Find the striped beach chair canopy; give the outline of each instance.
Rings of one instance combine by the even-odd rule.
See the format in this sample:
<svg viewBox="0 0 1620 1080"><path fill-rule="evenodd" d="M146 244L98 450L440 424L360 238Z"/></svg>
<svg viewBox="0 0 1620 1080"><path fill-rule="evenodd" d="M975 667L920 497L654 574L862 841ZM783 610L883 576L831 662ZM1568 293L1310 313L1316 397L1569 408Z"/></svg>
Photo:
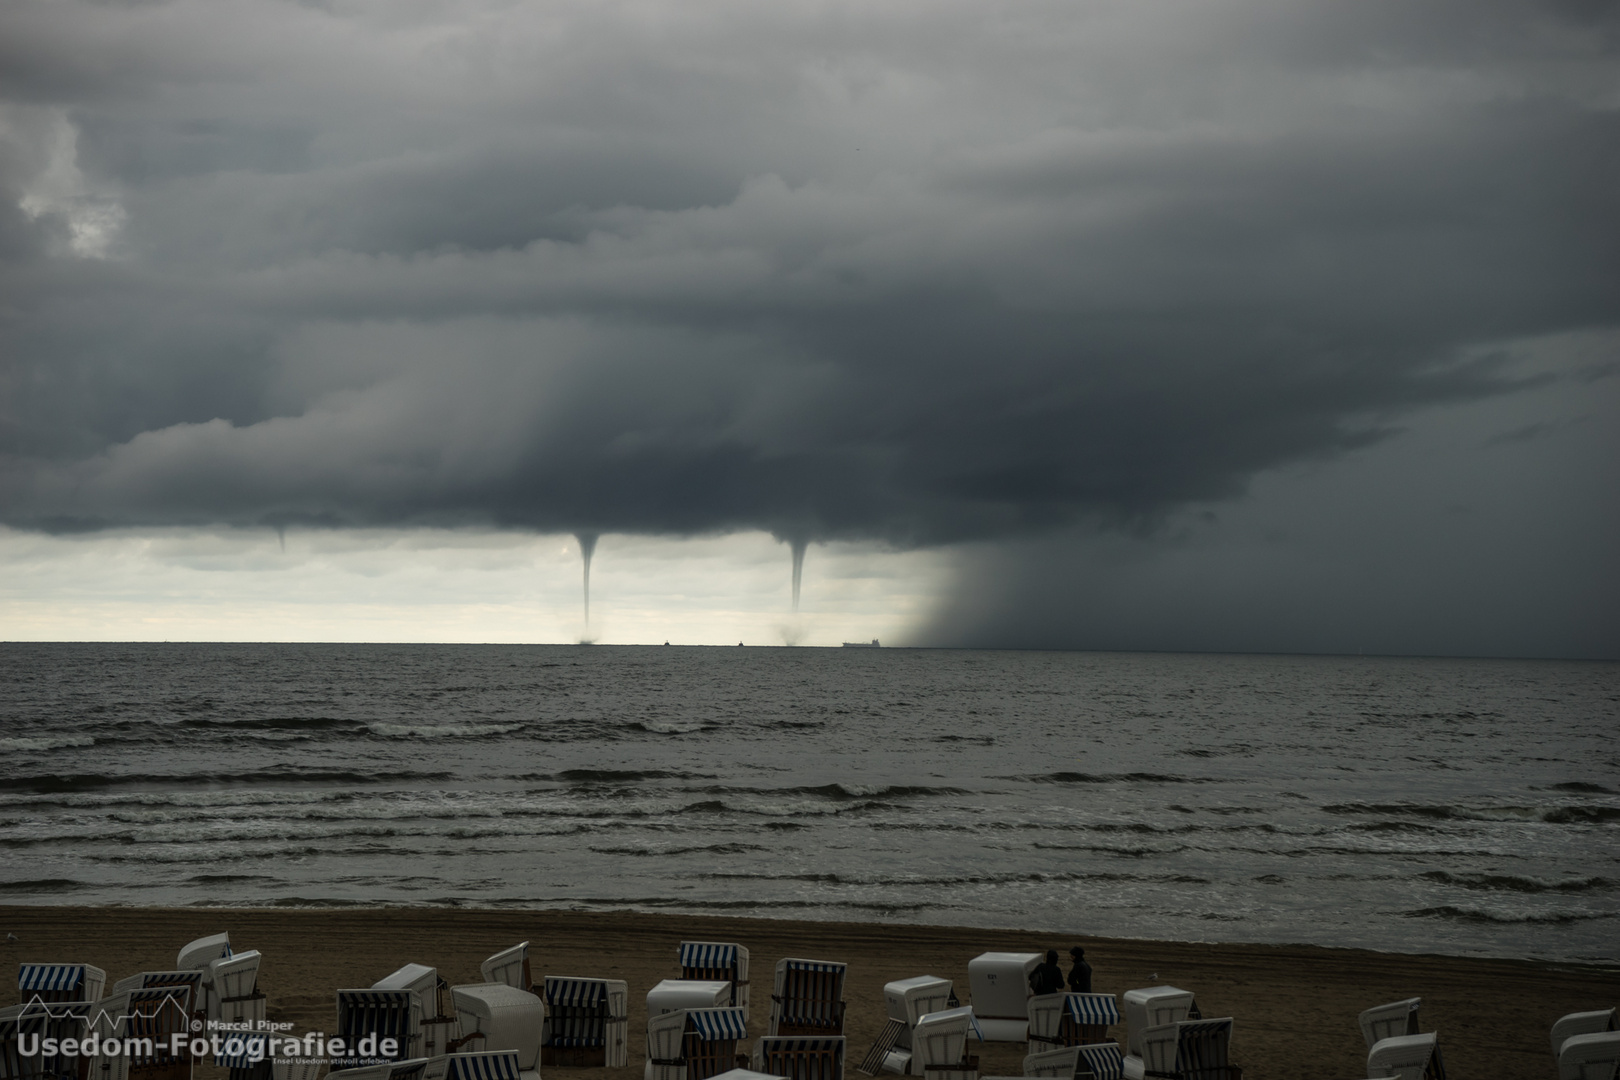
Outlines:
<svg viewBox="0 0 1620 1080"><path fill-rule="evenodd" d="M448 1054L445 1080L520 1080L521 1071L519 1053L514 1050L498 1050L492 1051Z"/></svg>
<svg viewBox="0 0 1620 1080"><path fill-rule="evenodd" d="M694 1009L686 1011L688 1029L695 1032L703 1041L742 1040L747 1038L746 1021L740 1008L729 1007L709 1009Z"/></svg>
<svg viewBox="0 0 1620 1080"><path fill-rule="evenodd" d="M93 983L98 973L104 981L105 973L100 969L84 964L20 964L18 989L25 994L38 994L76 992L85 989L87 981Z"/></svg>
<svg viewBox="0 0 1620 1080"><path fill-rule="evenodd" d="M609 980L588 978L545 976L542 985L546 1011L546 1046L558 1048L592 1048L606 1046L608 1037L607 1024L625 1019L611 1014Z"/></svg>
<svg viewBox="0 0 1620 1080"><path fill-rule="evenodd" d="M778 962L776 970L776 988L772 1003L772 1032L786 1035L810 1035L822 1032L831 1035L842 1034L844 1013L843 992L847 965L842 963L793 958L786 958Z"/></svg>
<svg viewBox="0 0 1620 1080"><path fill-rule="evenodd" d="M706 970L735 970L738 956L738 945L729 943L693 942L681 942L679 948L679 961L682 968L688 968Z"/></svg>
<svg viewBox="0 0 1620 1080"><path fill-rule="evenodd" d="M544 998L548 1005L578 1008L604 1005L607 1000L607 985L605 980L581 978L546 976L544 980Z"/></svg>
<svg viewBox="0 0 1620 1080"><path fill-rule="evenodd" d="M1122 1080L1124 1067L1124 1051L1117 1042L1106 1042L1081 1046L1076 1048L1079 1060L1079 1073L1089 1072L1095 1080Z"/></svg>
<svg viewBox="0 0 1620 1080"><path fill-rule="evenodd" d="M344 989L337 991L337 1035L342 1037L347 1047L354 1048L359 1040L374 1034L380 1040L390 1038L396 1040L397 1051L390 1058L394 1061L404 1061L415 1026L413 1008L420 1009L419 998L410 990ZM335 1064L359 1061L358 1056L333 1059ZM386 1057L378 1046L377 1057Z"/></svg>
<svg viewBox="0 0 1620 1080"><path fill-rule="evenodd" d="M1066 995L1066 1006L1069 1014L1076 1024L1109 1026L1120 1022L1120 1013L1115 994L1089 994L1071 993Z"/></svg>

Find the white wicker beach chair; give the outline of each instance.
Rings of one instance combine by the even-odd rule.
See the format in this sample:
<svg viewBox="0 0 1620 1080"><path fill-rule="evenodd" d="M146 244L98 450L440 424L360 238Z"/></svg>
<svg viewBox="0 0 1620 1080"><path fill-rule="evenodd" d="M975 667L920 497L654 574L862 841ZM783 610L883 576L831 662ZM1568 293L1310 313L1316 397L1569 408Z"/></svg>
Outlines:
<svg viewBox="0 0 1620 1080"><path fill-rule="evenodd" d="M1022 1064L1022 1074L1027 1077L1039 1077L1051 1080L1071 1080L1078 1075L1081 1060L1078 1046L1062 1048L1050 1049L1026 1055Z"/></svg>
<svg viewBox="0 0 1620 1080"><path fill-rule="evenodd" d="M646 1080L706 1080L737 1068L737 1043L746 1038L746 1020L740 1007L719 1007L673 1011L648 1018Z"/></svg>
<svg viewBox="0 0 1620 1080"><path fill-rule="evenodd" d="M406 990L416 995L418 1004L416 1014L419 1018L417 1027L420 1043L414 1056L438 1057L448 1053L460 1035L456 1015L445 1011L446 984L433 967L413 963L405 965L372 985L372 990Z"/></svg>
<svg viewBox="0 0 1620 1080"><path fill-rule="evenodd" d="M1620 1031L1606 1031L1574 1035L1565 1040L1560 1049L1558 1057L1558 1080L1613 1080L1620 1071Z"/></svg>
<svg viewBox="0 0 1620 1080"><path fill-rule="evenodd" d="M1600 1033L1617 1030L1617 1011L1613 1008L1608 1009L1567 1014L1553 1024L1550 1035L1552 1052L1556 1058L1566 1040L1576 1035Z"/></svg>
<svg viewBox="0 0 1620 1080"><path fill-rule="evenodd" d="M1446 1080L1443 1058L1437 1043L1437 1033L1431 1033L1392 1036L1379 1041L1370 1049L1367 1060L1367 1074L1369 1078L1395 1077L1399 1080Z"/></svg>
<svg viewBox="0 0 1620 1080"><path fill-rule="evenodd" d="M485 983L502 983L522 991L532 991L534 987L527 951L529 942L525 941L517 945L502 951L486 959L480 966L480 973Z"/></svg>
<svg viewBox="0 0 1620 1080"><path fill-rule="evenodd" d="M1121 995L1127 1024L1127 1055L1141 1057L1143 1053L1142 1034L1148 1030L1195 1017L1196 1007L1193 993L1168 985L1130 990Z"/></svg>
<svg viewBox="0 0 1620 1080"><path fill-rule="evenodd" d="M949 980L927 975L888 982L884 988L886 1022L877 1039L858 1067L865 1075L875 1075L882 1070L905 1075L909 1070L912 1050L911 1032L918 1019L927 1014L953 1007L955 1003L954 988Z"/></svg>
<svg viewBox="0 0 1620 1080"><path fill-rule="evenodd" d="M181 970L205 969L210 962L232 955L228 931L193 940L180 949L176 961L175 968Z"/></svg>
<svg viewBox="0 0 1620 1080"><path fill-rule="evenodd" d="M211 987L208 1004L209 1019L232 1025L248 1024L250 1030L256 1030L266 1017L266 997L256 986L262 956L257 950L249 950L209 962L203 982Z"/></svg>
<svg viewBox="0 0 1620 1080"><path fill-rule="evenodd" d="M1141 1054L1124 1056L1121 1075L1127 1080L1141 1080L1145 1077L1172 1075L1179 1080L1241 1080L1241 1068L1230 1064L1229 1045L1234 1024L1231 1018L1182 1021L1148 1028L1141 1032Z"/></svg>
<svg viewBox="0 0 1620 1080"><path fill-rule="evenodd" d="M966 1053L968 1036L980 1036L972 1008L966 1006L936 1011L921 1016L912 1029L912 1052L909 1071L911 1075L922 1076L932 1080L978 1080L978 1059Z"/></svg>
<svg viewBox="0 0 1620 1080"><path fill-rule="evenodd" d="M458 1041L458 1051L516 1051L525 1080L533 1080L527 1074L539 1072L546 1008L539 995L501 983L457 985L451 988L451 995L461 1034Z"/></svg>
<svg viewBox="0 0 1620 1080"><path fill-rule="evenodd" d="M818 1037L764 1036L757 1040L751 1062L753 1071L794 1080L844 1080L845 1036Z"/></svg>
<svg viewBox="0 0 1620 1080"><path fill-rule="evenodd" d="M628 990L625 981L548 975L543 978L543 996L546 1012L542 1056L542 1065L619 1068L628 1063Z"/></svg>
<svg viewBox="0 0 1620 1080"><path fill-rule="evenodd" d="M1421 998L1415 997L1367 1009L1360 1013L1358 1020L1368 1050L1381 1040L1398 1036L1415 1035L1419 1033L1419 1021L1418 1014Z"/></svg>
<svg viewBox="0 0 1620 1080"><path fill-rule="evenodd" d="M105 972L100 968L87 964L47 964L34 963L19 965L18 987L20 1002L38 1001L46 1003L95 1002L101 998L106 980Z"/></svg>
<svg viewBox="0 0 1620 1080"><path fill-rule="evenodd" d="M1071 1046L1108 1041L1107 1029L1120 1021L1120 1015L1115 994L1096 994L1063 993L1034 996L1028 999L1029 1019L1028 1041L1032 1044L1043 1043L1053 1046Z"/></svg>
<svg viewBox="0 0 1620 1080"><path fill-rule="evenodd" d="M1028 1018L1027 1001L1030 996L1029 977L1042 958L1041 953L1020 953L986 952L968 962L969 986L972 1005L985 1041L1002 1042L1023 1042L1027 1040Z"/></svg>
<svg viewBox="0 0 1620 1080"><path fill-rule="evenodd" d="M769 1034L775 1036L834 1036L843 1034L845 1006L843 995L846 967L843 963L793 958L784 958L776 964Z"/></svg>
<svg viewBox="0 0 1620 1080"><path fill-rule="evenodd" d="M679 944L679 959L683 980L726 981L732 986L731 998L725 1004L743 1009L745 1021L749 1014L749 950L735 943L724 943L684 941Z"/></svg>

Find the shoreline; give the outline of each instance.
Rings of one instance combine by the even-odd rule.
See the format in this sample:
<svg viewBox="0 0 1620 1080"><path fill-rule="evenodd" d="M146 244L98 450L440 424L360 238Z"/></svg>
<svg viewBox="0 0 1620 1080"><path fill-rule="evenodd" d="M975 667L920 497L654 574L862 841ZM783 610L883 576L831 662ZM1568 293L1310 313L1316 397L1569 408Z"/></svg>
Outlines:
<svg viewBox="0 0 1620 1080"><path fill-rule="evenodd" d="M827 922L716 915L458 907L167 908L0 904L0 934L18 935L4 944L6 962L86 962L107 970L108 984L134 972L170 968L181 944L228 929L234 948L262 951L259 987L268 997L268 1017L313 1032L330 1028L336 988L366 986L408 962L431 964L452 984L479 981L478 962L499 950L527 939L535 978L551 974L625 979L630 988L630 1067L618 1070L545 1068L544 1076L567 1080L640 1078L644 1058L645 994L660 979L678 977L675 948L681 939L739 942L751 951L753 1005L748 1046L765 1028L773 966L785 955L847 962L848 1080L884 1022L883 983L926 973L949 978L967 1002L967 961L982 952L1086 948L1098 993L1169 983L1194 992L1205 1017L1235 1017L1232 1057L1250 1080L1301 1075L1363 1076L1366 1052L1355 1017L1371 1005L1420 996L1422 1030L1435 1030L1452 1075L1545 1078L1555 1072L1547 1036L1552 1022L1565 1013L1610 1007L1620 1001L1620 967L1572 962L1387 952L1314 945L1223 944L1057 935L1036 931L912 924ZM990 1043L981 1049L983 1075L1017 1075L1024 1045ZM13 984L2 1002L17 1000Z"/></svg>

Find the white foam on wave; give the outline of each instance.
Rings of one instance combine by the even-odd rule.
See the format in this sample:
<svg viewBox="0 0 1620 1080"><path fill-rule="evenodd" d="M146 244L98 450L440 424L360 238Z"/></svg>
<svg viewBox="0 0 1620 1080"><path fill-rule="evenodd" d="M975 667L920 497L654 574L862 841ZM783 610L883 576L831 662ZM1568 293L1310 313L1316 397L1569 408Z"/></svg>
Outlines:
<svg viewBox="0 0 1620 1080"><path fill-rule="evenodd" d="M0 738L0 752L31 751L43 751L89 747L95 744L96 740L93 736L77 734L73 735L28 736Z"/></svg>

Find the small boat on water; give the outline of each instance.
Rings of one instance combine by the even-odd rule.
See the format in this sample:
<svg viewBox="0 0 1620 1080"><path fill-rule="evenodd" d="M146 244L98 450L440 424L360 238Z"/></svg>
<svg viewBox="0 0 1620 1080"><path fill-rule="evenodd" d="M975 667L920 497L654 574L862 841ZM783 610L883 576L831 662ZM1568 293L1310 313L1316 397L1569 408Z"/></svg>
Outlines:
<svg viewBox="0 0 1620 1080"><path fill-rule="evenodd" d="M874 638L869 642L843 642L841 647L848 648L881 648L879 639Z"/></svg>

